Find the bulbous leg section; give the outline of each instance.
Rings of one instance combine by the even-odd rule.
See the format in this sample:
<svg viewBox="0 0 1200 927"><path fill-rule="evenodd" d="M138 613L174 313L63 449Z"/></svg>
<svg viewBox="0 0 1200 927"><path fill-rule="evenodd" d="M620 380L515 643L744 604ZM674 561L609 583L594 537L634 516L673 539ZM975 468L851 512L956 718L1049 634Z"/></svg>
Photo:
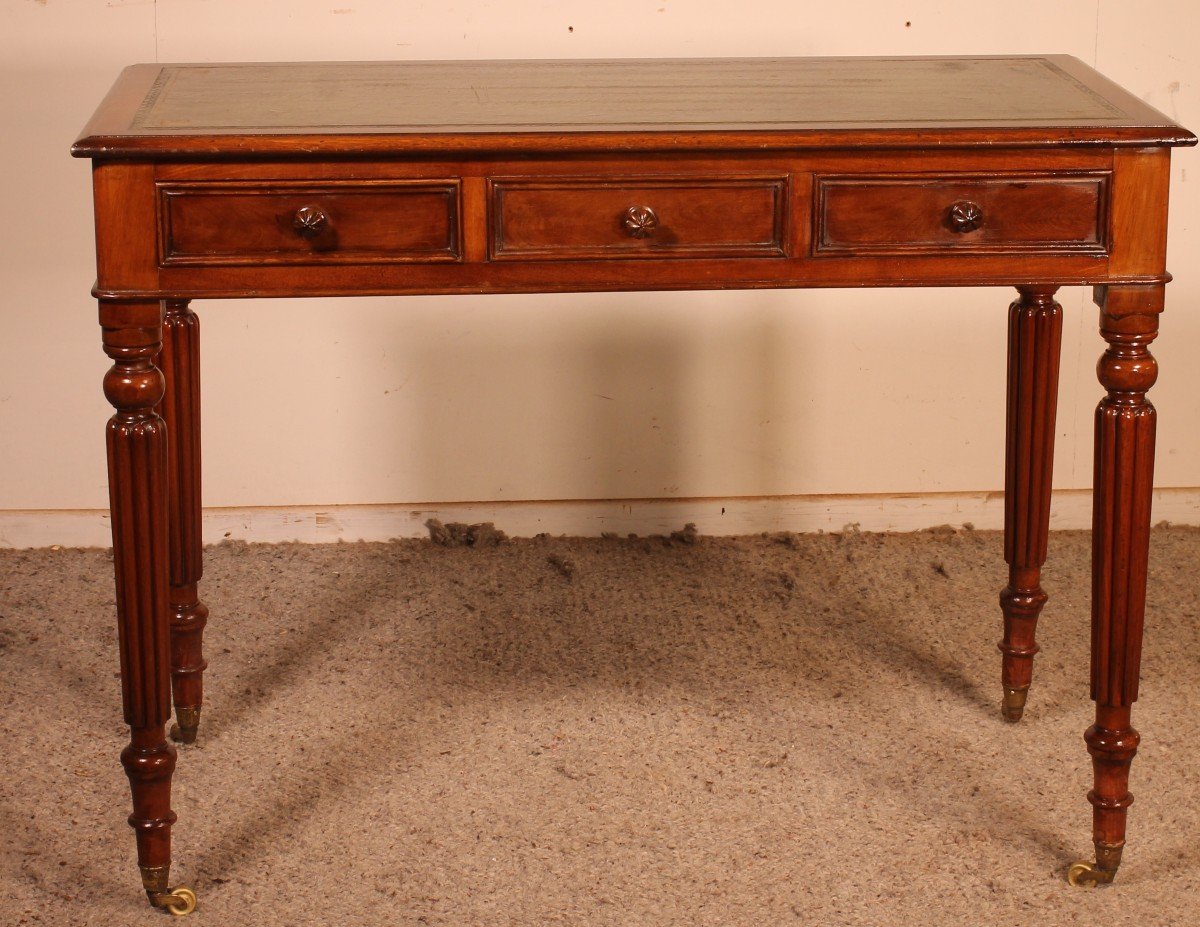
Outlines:
<svg viewBox="0 0 1200 927"><path fill-rule="evenodd" d="M151 905L167 911L174 916L184 916L194 911L197 905L197 896L193 890L185 886L168 889L170 866L156 866L154 867L140 867L142 881Z"/></svg>

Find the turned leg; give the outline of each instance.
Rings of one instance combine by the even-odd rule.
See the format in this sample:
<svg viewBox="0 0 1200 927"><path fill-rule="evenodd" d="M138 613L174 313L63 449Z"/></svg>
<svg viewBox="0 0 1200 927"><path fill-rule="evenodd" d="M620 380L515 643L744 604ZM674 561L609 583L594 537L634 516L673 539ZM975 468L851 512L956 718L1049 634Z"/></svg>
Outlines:
<svg viewBox="0 0 1200 927"><path fill-rule="evenodd" d="M1005 497L1005 559L1009 566L1009 582L999 595L1004 621L1004 636L998 646L1002 654L1003 717L1014 722L1021 718L1031 682L1033 659L1039 649L1035 639L1036 623L1047 597L1040 584L1040 573L1047 551L1062 319L1062 309L1054 299L1057 286L1019 288L1020 298L1010 305L1009 324Z"/></svg>
<svg viewBox="0 0 1200 927"><path fill-rule="evenodd" d="M1157 365L1148 348L1157 334L1163 291L1161 286L1096 288L1101 308L1101 333L1109 346L1097 365L1099 379L1107 392L1096 410L1094 479L1091 695L1096 703L1096 721L1084 735L1094 768L1094 787L1087 796L1092 805L1096 860L1075 863L1067 874L1073 884L1109 883L1117 872L1125 842L1127 809L1134 800L1127 787L1130 768L1140 737L1131 724L1131 705L1137 699L1148 564L1156 412L1145 396L1157 378Z"/></svg>
<svg viewBox="0 0 1200 927"><path fill-rule="evenodd" d="M158 302L117 302L104 300L99 304L104 350L115 363L104 378L104 394L116 410L106 429L123 709L132 739L120 756L132 789L133 811L128 821L135 830L139 866L144 887L152 904L185 914L194 904L194 896L187 888L168 892L171 827L177 817L170 807L170 788L177 752L165 739L164 728L170 714L167 505L167 441L164 423L154 410L163 396L163 377L152 361L160 350L162 308Z"/></svg>
<svg viewBox="0 0 1200 927"><path fill-rule="evenodd" d="M199 598L198 585L202 575L199 358L199 320L185 301L166 301L160 365L165 381L165 395L159 409L167 430L167 477L169 504L170 638L171 677L176 724L171 727L171 737L179 743L195 743L202 705L203 673L207 665L202 653L202 638L209 611Z"/></svg>

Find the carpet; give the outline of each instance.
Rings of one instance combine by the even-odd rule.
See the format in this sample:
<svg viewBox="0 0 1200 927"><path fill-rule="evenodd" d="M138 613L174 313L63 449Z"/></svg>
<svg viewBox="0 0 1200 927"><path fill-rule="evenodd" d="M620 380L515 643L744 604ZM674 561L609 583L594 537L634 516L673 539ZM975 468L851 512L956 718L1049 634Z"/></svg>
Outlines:
<svg viewBox="0 0 1200 927"><path fill-rule="evenodd" d="M1200 776L1194 756L1200 728L1200 530L1161 527L1154 531L1142 692L1134 717L1144 741L1133 771L1129 846L1116 885L1091 891L1066 885L1065 866L1090 852L1090 763L1080 735L1092 719L1087 690L1088 533L1055 532L1043 582L1049 593L1028 710L1018 726L999 719L998 592L1006 577L999 534L971 531L708 538L475 538L316 546L225 543L208 549L202 595L209 606L207 700L197 745L180 748L175 783L174 879L200 894L192 925L437 925L570 925L574 927L942 925L1188 925L1200 923ZM163 925L139 891L125 779L116 757L128 738L120 718L110 553L67 549L0 552L0 925Z"/></svg>

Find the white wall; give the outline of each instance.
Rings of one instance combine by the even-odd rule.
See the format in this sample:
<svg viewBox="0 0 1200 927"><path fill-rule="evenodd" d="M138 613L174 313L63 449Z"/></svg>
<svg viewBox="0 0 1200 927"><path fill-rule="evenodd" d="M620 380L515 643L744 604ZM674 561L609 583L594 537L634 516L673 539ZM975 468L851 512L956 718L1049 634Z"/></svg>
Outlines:
<svg viewBox="0 0 1200 927"><path fill-rule="evenodd" d="M295 505L987 491L1001 488L1005 318L1010 292L994 290L827 291L198 302L204 330L205 502L210 506ZM110 411L99 392L104 368L92 300L93 258L88 165L68 158L67 147L121 67L134 61L744 55L1074 53L1192 128L1200 128L1200 14L1193 0L1017 0L989 4L928 0L846 0L842 3L682 0L387 2L383 0L109 0L3 0L0 9L0 405L0 510L97 509L107 504L101 428ZM1157 349L1163 372L1153 397L1161 412L1158 483L1167 487L1200 487L1200 260L1200 159L1188 149L1174 158L1170 268L1176 274ZM1072 288L1060 296L1066 309L1056 488L1089 486L1091 411L1099 394L1093 367L1101 347L1089 294Z"/></svg>

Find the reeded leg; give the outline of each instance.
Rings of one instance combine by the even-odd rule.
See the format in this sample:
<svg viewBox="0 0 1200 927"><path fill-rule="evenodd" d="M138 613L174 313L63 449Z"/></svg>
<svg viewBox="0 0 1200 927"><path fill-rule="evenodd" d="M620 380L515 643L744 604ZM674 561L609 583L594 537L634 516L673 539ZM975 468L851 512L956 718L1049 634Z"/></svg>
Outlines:
<svg viewBox="0 0 1200 927"><path fill-rule="evenodd" d="M105 395L116 411L106 428L120 661L124 717L131 730L131 741L120 756L131 786L133 811L128 820L135 832L141 877L151 903L184 914L195 903L190 891L168 892L171 829L176 817L170 806L171 780L177 753L164 737L164 726L170 715L167 507L167 439L164 423L154 410L163 395L163 377L152 361L160 349L162 310L160 303L100 301L100 313L104 350L115 363L103 380Z"/></svg>
<svg viewBox="0 0 1200 927"><path fill-rule="evenodd" d="M165 380L165 396L159 409L167 427L168 461L170 590L171 621L170 638L171 675L176 724L171 727L171 737L179 743L195 743L202 705L203 673L207 665L202 653L202 638L209 611L198 597L198 584L202 576L199 353L199 320L185 301L166 301L160 364Z"/></svg>
<svg viewBox="0 0 1200 927"><path fill-rule="evenodd" d="M1036 623L1047 597L1040 584L1040 569L1046 558L1051 493L1055 423L1062 324L1062 309L1054 299L1057 286L1019 288L1020 298L1010 305L1009 323L1005 503L1005 559L1009 566L1009 582L999 596L1004 619L1004 636L998 646L1002 654L1003 718L1015 722L1021 718L1031 682L1033 658L1039 649L1035 639Z"/></svg>
<svg viewBox="0 0 1200 927"><path fill-rule="evenodd" d="M1098 365L1099 380L1108 392L1096 410L1094 483L1091 694L1096 703L1096 721L1084 735L1094 765L1094 789L1087 795L1092 805L1096 861L1075 863L1068 874L1072 884L1111 883L1117 871L1125 841L1127 809L1134 800L1128 789L1129 769L1140 739L1131 724L1131 705L1137 699L1147 577L1156 414L1145 395L1157 378L1157 364L1147 348L1156 336L1163 297L1163 286L1097 288L1096 297L1101 306L1101 333L1109 345Z"/></svg>

